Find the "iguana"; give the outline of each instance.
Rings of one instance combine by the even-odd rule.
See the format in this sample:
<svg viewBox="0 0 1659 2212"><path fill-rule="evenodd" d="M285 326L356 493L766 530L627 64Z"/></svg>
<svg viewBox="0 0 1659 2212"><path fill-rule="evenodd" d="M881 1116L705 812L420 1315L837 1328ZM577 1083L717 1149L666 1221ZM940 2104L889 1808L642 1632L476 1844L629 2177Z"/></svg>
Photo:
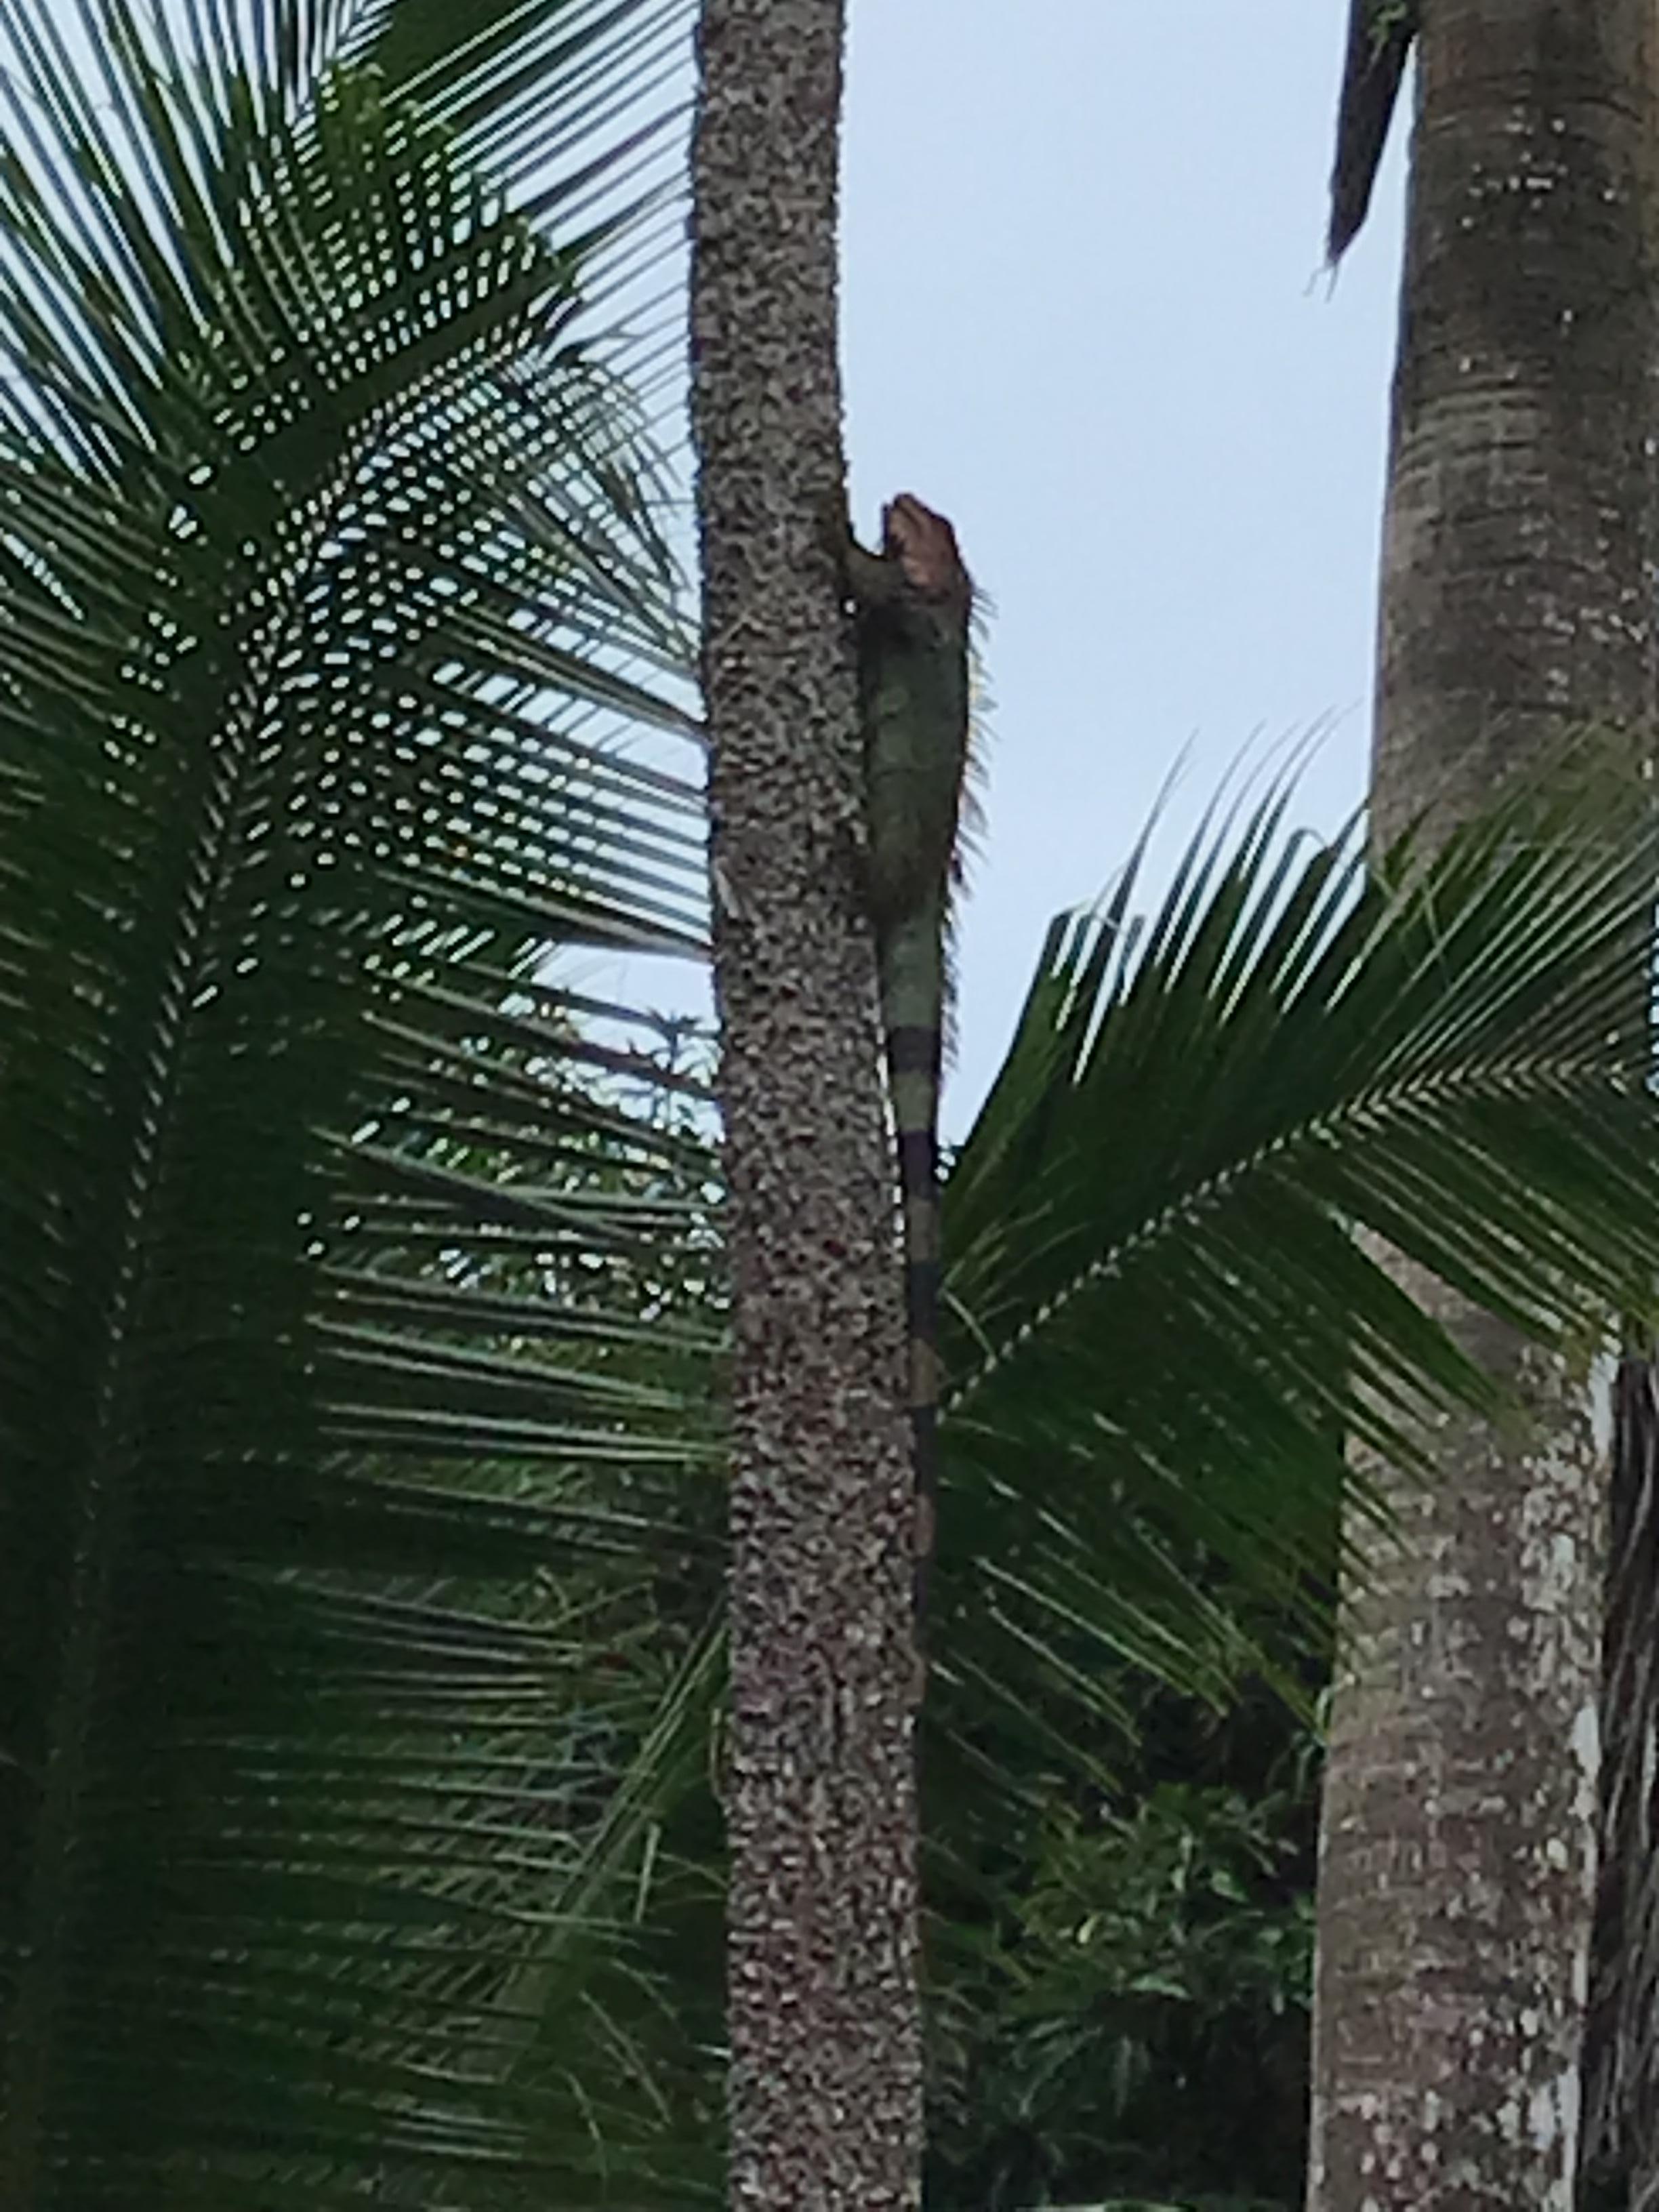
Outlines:
<svg viewBox="0 0 1659 2212"><path fill-rule="evenodd" d="M1330 264L1338 262L1364 222L1406 63L1420 25L1423 0L1352 0L1338 121L1336 153L1331 179L1327 251Z"/></svg>
<svg viewBox="0 0 1659 2212"><path fill-rule="evenodd" d="M974 593L950 523L907 493L884 508L882 551L872 554L848 536L845 580L857 621L864 753L866 835L860 871L877 942L880 996L902 1206L916 1515L914 1577L918 1639L921 1635L936 1528L938 1490L939 1315L941 1265L937 1131L946 1005L945 936L968 763L969 721L969 628Z"/></svg>

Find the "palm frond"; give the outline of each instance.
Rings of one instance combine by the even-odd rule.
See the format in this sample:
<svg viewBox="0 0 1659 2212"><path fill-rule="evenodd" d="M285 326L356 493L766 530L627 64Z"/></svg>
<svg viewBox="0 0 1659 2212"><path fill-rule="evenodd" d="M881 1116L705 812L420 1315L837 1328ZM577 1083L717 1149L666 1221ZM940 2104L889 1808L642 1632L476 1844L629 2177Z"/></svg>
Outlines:
<svg viewBox="0 0 1659 2212"><path fill-rule="evenodd" d="M1622 790L1592 778L1528 788L1426 861L1407 842L1373 872L1357 829L1312 850L1282 836L1288 788L1273 789L1237 830L1218 816L1206 823L1149 922L1133 923L1134 868L1102 913L1055 922L1004 1072L956 1163L946 1193L946 1492L940 1529L942 1726L980 1735L994 1707L1023 1728L1050 1711L1101 1706L1093 1653L1127 1656L1193 1692L1216 1697L1265 1655L1212 1581L1272 1595L1316 1626L1335 1568L1335 1507L1355 1441L1406 1467L1424 1465L1423 1419L1453 1402L1504 1419L1500 1386L1414 1304L1354 1231L1367 1230L1538 1342L1600 1341L1613 1315L1646 1307L1659 1190L1649 1056L1646 943L1659 850L1651 818Z"/></svg>
<svg viewBox="0 0 1659 2212"><path fill-rule="evenodd" d="M406 2201L511 2202L522 2185L684 2204L705 2186L708 2069L694 2025L659 2005L651 1943L708 1942L702 1816L673 1778L707 1750L720 1440L709 1390L721 1303L702 1093L637 1009L597 1006L569 962L593 947L701 956L702 822L674 573L653 523L651 447L599 323L605 270L627 246L597 69L662 9L520 10L544 40L541 99L568 134L533 220L434 107L365 64L387 14L319 0L186 0L169 12L87 0L65 18L0 0L0 2041L4 2194L20 2204L322 2203L383 2188ZM485 82L438 39L422 66L445 99ZM611 1920L645 1884L661 1914ZM619 1838L617 1783L642 1777ZM558 1957L559 2003L534 1978Z"/></svg>

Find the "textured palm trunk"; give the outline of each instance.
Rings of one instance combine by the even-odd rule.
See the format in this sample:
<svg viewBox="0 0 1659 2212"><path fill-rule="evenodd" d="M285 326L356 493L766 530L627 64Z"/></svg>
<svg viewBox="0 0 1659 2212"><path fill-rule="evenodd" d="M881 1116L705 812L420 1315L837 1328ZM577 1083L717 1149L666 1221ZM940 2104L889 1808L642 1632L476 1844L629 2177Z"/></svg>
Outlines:
<svg viewBox="0 0 1659 2212"><path fill-rule="evenodd" d="M1431 1495L1401 1497L1399 1543L1371 1554L1373 1581L1346 1606L1322 1832L1310 2212L1442 2212L1570 2207L1578 2149L1580 2059L1595 1883L1607 1398L1560 1365L1519 1358L1503 1332L1419 1283L1468 1341L1521 1371L1541 1422L1528 1437L1449 1424L1436 1441L1439 1477ZM1647 575L1656 21L1649 0L1426 0L1423 24L1383 564L1374 807L1384 837L1426 805L1447 825L1526 760L1588 720L1646 732L1652 698Z"/></svg>
<svg viewBox="0 0 1659 2212"><path fill-rule="evenodd" d="M836 307L837 148L842 28L841 0L705 0L696 154L692 333L705 615L704 688L711 745L716 946L734 1297L729 1963L732 2203L775 2212L872 2212L919 2203L921 2142L908 1451L891 1175L879 1081L873 945L853 897L850 830L859 806L855 665L840 605L834 522L842 484Z"/></svg>

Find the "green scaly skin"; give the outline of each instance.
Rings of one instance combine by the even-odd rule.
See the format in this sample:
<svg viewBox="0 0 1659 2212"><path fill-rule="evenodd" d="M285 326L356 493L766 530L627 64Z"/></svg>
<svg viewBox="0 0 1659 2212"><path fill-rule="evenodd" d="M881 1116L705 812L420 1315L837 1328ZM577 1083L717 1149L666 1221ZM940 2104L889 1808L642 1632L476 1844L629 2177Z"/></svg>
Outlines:
<svg viewBox="0 0 1659 2212"><path fill-rule="evenodd" d="M934 1545L938 1499L939 1319L941 1259L938 1131L946 995L945 945L969 752L970 584L949 523L906 493L885 507L881 553L848 544L846 580L858 620L866 808L866 891L877 940L881 1002L902 1205L915 1496L915 1599L919 1644Z"/></svg>

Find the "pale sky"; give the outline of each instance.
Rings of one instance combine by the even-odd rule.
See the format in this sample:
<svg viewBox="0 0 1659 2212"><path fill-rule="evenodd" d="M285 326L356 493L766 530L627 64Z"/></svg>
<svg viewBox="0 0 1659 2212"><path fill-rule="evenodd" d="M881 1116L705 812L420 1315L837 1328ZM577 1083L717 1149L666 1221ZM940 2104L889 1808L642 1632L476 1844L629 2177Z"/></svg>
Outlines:
<svg viewBox="0 0 1659 2212"><path fill-rule="evenodd" d="M1321 267L1324 197L1346 10L1323 0L852 0L843 235L848 434L858 526L872 537L883 497L909 489L952 517L970 568L994 603L986 651L994 706L986 840L963 923L957 1066L945 1108L946 1134L960 1137L1003 1053L1051 912L1094 897L1124 857L1182 747L1193 750L1161 847L1173 855L1221 774L1253 737L1285 738L1335 723L1303 786L1302 817L1334 827L1362 796L1367 750L1380 503L1402 223L1403 112L1370 220L1332 289Z"/></svg>

